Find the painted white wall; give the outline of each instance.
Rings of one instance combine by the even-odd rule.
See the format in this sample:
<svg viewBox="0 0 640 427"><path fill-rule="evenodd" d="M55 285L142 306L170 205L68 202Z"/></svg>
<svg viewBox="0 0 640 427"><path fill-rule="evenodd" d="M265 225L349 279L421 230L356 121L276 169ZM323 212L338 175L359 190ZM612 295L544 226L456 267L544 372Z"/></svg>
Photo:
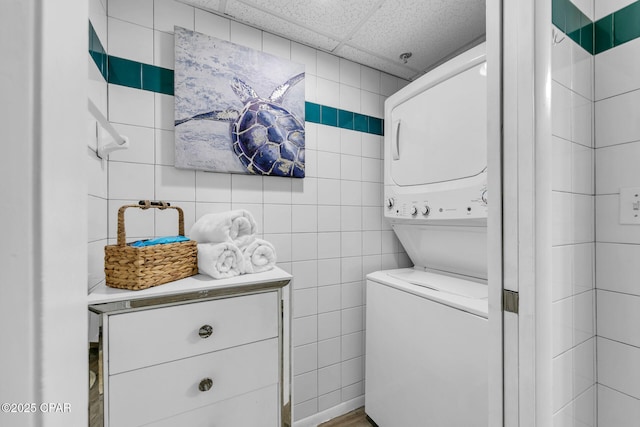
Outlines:
<svg viewBox="0 0 640 427"><path fill-rule="evenodd" d="M553 414L553 422L555 427L574 426L596 426L596 371L594 261L594 191L593 104L593 56L582 48L570 38L554 27L559 39L565 38L552 46L552 142L553 156L552 179L552 207L554 215L552 235L552 280ZM592 17L592 2L574 2L586 15Z"/></svg>
<svg viewBox="0 0 640 427"><path fill-rule="evenodd" d="M116 238L116 211L122 205L144 198L167 200L184 209L186 231L202 214L242 208L248 209L256 218L260 235L275 245L280 267L294 275L293 300L293 354L294 418L300 420L326 411L328 417L352 409L347 403L362 396L364 389L364 275L373 271L410 265L409 259L382 215L382 137L306 122L307 177L303 180L199 172L174 169L173 97L109 84L108 89L108 117L115 127L131 139L131 149L111 154L106 171L94 157L89 155L89 252L88 289L103 281L103 246ZM307 101L383 118L383 100L407 83L400 79L172 0L159 0L135 3L125 0L109 0L104 30L96 29L110 55L173 69L173 26L177 25L299 62L306 65L305 89ZM127 237L138 238L175 233L176 219L164 213L127 212ZM100 21L100 0L91 0L96 19ZM101 90L98 83L94 95L100 97Z"/></svg>
<svg viewBox="0 0 640 427"><path fill-rule="evenodd" d="M7 151L0 161L3 181L2 195L7 207L4 214L7 235L0 245L0 269L2 276L0 291L0 327L4 344L0 357L1 375L0 398L1 402L35 402L37 411L33 414L15 414L0 412L0 424L16 426L56 426L85 425L87 418L87 337L85 280L86 274L86 183L77 177L84 173L86 133L82 118L86 115L86 35L87 7L76 2L33 2L7 1L2 4L0 50L4 59L1 74L3 101L0 107ZM67 403L70 410L64 413L49 413L42 410L41 403Z"/></svg>
<svg viewBox="0 0 640 427"><path fill-rule="evenodd" d="M595 131L596 257L597 319L598 422L600 426L630 426L637 424L640 414L640 348L637 316L640 311L640 289L637 278L640 249L640 225L620 225L619 220L619 194L621 188L640 187L640 173L637 167L637 161L640 157L640 129L637 122L640 117L639 97L640 91L640 38L595 55ZM628 5L631 1L595 0L597 14L606 15Z"/></svg>
<svg viewBox="0 0 640 427"><path fill-rule="evenodd" d="M0 20L0 52L5 59L0 66L0 90L4 95L0 107L0 123L5 132L5 152L0 158L0 177L4 183L0 188L0 194L6 205L2 214L3 222L7 224L5 238L0 241L0 331L2 335L3 350L0 354L0 402L24 402L39 398L39 370L36 357L37 342L36 307L34 296L37 286L37 268L34 221L36 216L37 196L37 182L33 172L36 167L33 156L38 146L34 132L33 96L24 96L32 92L34 75L36 68L34 61L36 10L32 3L15 0L3 4ZM4 425L15 420L17 426L35 426L36 417L0 413L0 420Z"/></svg>

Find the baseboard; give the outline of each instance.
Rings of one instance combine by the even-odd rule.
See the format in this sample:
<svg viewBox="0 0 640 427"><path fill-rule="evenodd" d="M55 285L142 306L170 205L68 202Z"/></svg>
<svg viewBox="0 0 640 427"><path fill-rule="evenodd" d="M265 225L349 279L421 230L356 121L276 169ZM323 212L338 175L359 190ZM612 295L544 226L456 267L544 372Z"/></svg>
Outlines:
<svg viewBox="0 0 640 427"><path fill-rule="evenodd" d="M345 414L363 406L365 402L365 397L363 395L320 412L301 420L296 421L293 423L293 427L316 427L320 424Z"/></svg>

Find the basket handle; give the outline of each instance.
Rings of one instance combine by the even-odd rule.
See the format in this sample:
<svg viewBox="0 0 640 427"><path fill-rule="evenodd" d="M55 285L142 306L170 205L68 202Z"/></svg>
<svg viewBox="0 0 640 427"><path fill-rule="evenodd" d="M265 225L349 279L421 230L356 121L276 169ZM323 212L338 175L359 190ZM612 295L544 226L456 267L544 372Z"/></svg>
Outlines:
<svg viewBox="0 0 640 427"><path fill-rule="evenodd" d="M126 237L124 219L124 213L127 208L137 208L145 210L151 208L156 208L161 210L170 209L174 209L178 211L178 232L180 236L185 236L184 227L184 214L182 209L176 206L172 206L168 203L163 201L155 201L143 200L145 201L140 201L138 205L133 204L121 206L118 211L118 215L117 246L126 246Z"/></svg>

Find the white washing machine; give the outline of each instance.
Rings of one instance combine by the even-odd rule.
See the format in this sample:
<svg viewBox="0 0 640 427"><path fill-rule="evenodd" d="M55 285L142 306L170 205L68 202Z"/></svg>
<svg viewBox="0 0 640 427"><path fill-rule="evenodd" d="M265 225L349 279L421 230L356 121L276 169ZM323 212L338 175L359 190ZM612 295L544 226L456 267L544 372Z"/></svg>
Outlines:
<svg viewBox="0 0 640 427"><path fill-rule="evenodd" d="M487 372L488 305L487 279L486 94L486 69L485 48L482 44L456 57L418 79L387 99L385 103L385 136L384 169L385 215L414 264L413 268L375 272L367 276L366 319L366 357L365 412L380 427L484 427L488 425Z"/></svg>

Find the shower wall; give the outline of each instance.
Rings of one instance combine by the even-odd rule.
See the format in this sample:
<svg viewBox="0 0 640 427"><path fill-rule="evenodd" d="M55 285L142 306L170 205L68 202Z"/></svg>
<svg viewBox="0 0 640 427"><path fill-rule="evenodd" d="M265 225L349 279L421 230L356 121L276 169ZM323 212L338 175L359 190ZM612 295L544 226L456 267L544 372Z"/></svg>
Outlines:
<svg viewBox="0 0 640 427"><path fill-rule="evenodd" d="M633 200L620 204L621 189L632 188L631 198L640 193L640 170L636 166L640 155L640 2L625 0L596 0L592 5L585 1L553 0L553 22L556 34L553 50L552 126L553 130L553 196L554 222L553 272L554 424L558 426L636 426L640 415L640 338L637 325L640 320L640 289L636 274L640 274L640 225L621 224L620 205L633 213Z"/></svg>
<svg viewBox="0 0 640 427"><path fill-rule="evenodd" d="M589 31L580 32L582 18L592 19L592 2L574 2L553 0L554 44L552 48L552 140L553 155L552 198L553 219L552 233L552 305L553 327L552 343L553 355L553 426L594 426L596 414L596 362L594 266L594 236L593 117L593 58L588 43Z"/></svg>
<svg viewBox="0 0 640 427"><path fill-rule="evenodd" d="M597 329L598 424L603 427L614 426L618 427L637 426L640 418L640 305L640 225L619 224L619 194L621 188L640 187L640 31L640 2L624 0L595 0L596 41L595 75L596 249Z"/></svg>

